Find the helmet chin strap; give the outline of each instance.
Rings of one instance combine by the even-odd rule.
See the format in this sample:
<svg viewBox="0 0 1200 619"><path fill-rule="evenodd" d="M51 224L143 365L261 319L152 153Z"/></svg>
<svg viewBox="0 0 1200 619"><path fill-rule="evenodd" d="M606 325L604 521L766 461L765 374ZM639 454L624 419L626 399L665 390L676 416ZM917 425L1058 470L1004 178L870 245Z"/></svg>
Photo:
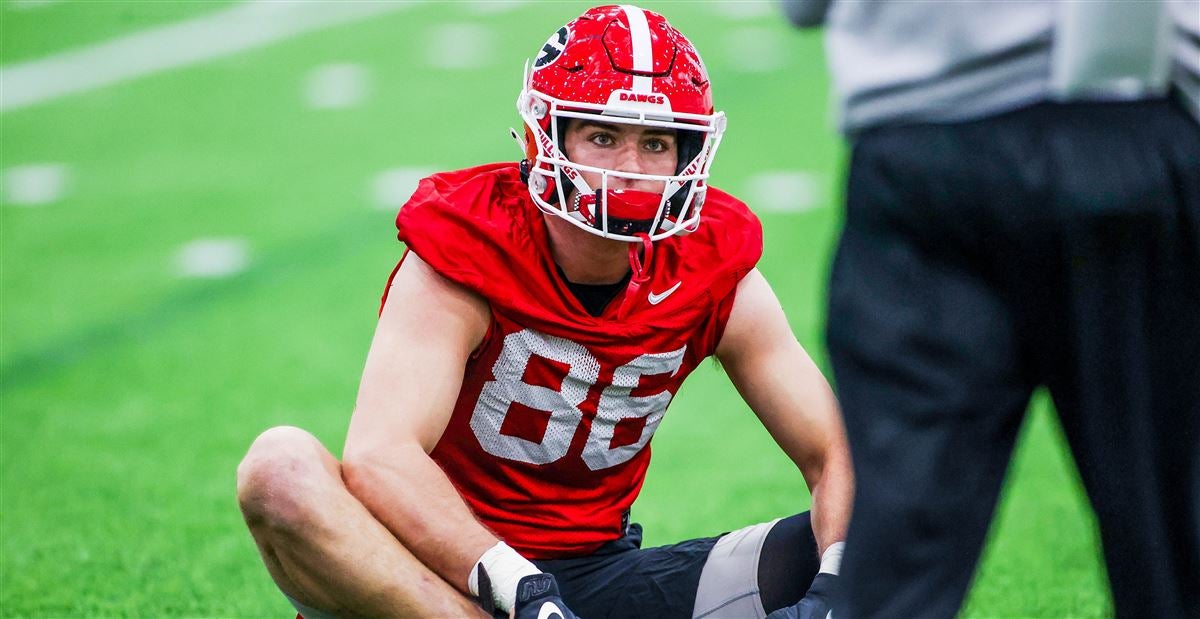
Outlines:
<svg viewBox="0 0 1200 619"><path fill-rule="evenodd" d="M636 236L641 240L641 244L633 243L628 243L628 255L632 273L624 298L618 312L619 318L624 319L639 297L640 288L650 279L649 269L653 254L653 244L648 234L639 232ZM639 249L644 250L644 259L639 257Z"/></svg>

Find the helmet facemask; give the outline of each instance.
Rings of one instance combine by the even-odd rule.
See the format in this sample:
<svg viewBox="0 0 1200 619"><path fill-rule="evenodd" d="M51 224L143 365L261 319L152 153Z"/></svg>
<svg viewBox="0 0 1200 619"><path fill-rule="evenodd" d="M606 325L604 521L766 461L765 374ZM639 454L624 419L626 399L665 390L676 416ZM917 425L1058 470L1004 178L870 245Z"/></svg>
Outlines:
<svg viewBox="0 0 1200 619"><path fill-rule="evenodd" d="M712 111L705 71L690 43L656 14L625 6L593 9L552 36L531 72L528 65L517 107L524 122L526 160L521 167L533 201L539 208L595 235L622 241L658 240L694 231L699 226L709 170L725 128L725 114ZM569 120L598 120L604 123L674 129L677 158L674 174L645 174L591 166L570 160L563 149L563 131ZM612 189L613 179L661 182L662 191ZM632 48L634 57L618 58L620 51ZM585 172L597 179L594 187L583 177Z"/></svg>

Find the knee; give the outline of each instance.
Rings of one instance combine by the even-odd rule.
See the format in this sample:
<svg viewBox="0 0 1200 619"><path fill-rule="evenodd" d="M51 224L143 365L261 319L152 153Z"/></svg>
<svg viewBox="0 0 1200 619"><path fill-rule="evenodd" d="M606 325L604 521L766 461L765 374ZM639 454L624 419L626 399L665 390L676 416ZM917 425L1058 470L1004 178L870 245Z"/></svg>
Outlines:
<svg viewBox="0 0 1200 619"><path fill-rule="evenodd" d="M293 427L281 426L268 429L256 438L237 469L237 495L240 507L250 528L266 527L283 531L295 531L305 527L320 499L321 488L331 478L320 460L325 448L309 432Z"/></svg>

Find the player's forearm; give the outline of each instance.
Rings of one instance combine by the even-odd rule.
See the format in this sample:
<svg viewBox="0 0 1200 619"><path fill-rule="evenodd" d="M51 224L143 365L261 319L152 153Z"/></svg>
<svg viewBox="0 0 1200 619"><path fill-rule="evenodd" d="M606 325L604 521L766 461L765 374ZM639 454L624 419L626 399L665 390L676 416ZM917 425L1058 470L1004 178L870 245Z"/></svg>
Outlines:
<svg viewBox="0 0 1200 619"><path fill-rule="evenodd" d="M771 434L800 470L813 497L811 512L814 532L821 552L833 543L844 540L852 508L854 485L852 465L839 405L829 385L817 367L793 339L770 355L763 355L753 364L742 363L731 376Z"/></svg>
<svg viewBox="0 0 1200 619"><path fill-rule="evenodd" d="M845 539L853 498L853 472L837 401L823 376L795 341L773 354L749 360L738 359L726 366L735 385L775 440L800 470L813 498L811 511L813 527L819 547L822 552L831 544Z"/></svg>
<svg viewBox="0 0 1200 619"><path fill-rule="evenodd" d="M343 469L346 484L350 491L381 522L423 563L460 591L467 592L467 578L474 564L486 550L496 544L497 538L478 522L443 472L416 443L406 446L392 447L385 453L346 453Z"/></svg>
<svg viewBox="0 0 1200 619"><path fill-rule="evenodd" d="M820 552L823 553L832 544L845 539L853 505L854 483L853 474L848 451L844 449L831 449L826 458L820 474L809 487L812 496L811 519L814 534Z"/></svg>

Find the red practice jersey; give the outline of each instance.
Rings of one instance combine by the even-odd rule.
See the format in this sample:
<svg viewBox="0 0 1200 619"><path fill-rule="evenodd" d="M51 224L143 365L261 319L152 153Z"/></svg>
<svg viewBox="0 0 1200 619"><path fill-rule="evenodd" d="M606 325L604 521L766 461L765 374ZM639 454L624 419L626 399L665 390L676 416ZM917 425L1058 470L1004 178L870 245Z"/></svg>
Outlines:
<svg viewBox="0 0 1200 619"><path fill-rule="evenodd" d="M431 456L442 468L481 522L523 555L536 560L586 554L623 534L623 518L640 490L650 458L649 441L685 377L715 350L732 306L736 285L754 266L762 252L761 224L742 202L709 187L699 230L655 243L647 281L618 295L598 318L589 315L565 285L551 258L544 215L534 206L514 164L506 162L437 175L425 179L397 217L398 238L441 275L481 295L491 307L491 327L465 368L463 383L450 422Z"/></svg>

